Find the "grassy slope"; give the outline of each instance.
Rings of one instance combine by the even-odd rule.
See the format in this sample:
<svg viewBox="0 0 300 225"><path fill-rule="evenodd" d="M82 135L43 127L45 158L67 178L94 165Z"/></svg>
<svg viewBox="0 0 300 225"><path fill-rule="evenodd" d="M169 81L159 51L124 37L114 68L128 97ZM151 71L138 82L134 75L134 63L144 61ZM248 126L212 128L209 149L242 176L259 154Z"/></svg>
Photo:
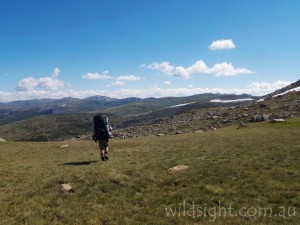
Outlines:
<svg viewBox="0 0 300 225"><path fill-rule="evenodd" d="M224 128L214 132L185 134L176 136L150 137L122 140L113 140L111 144L110 160L106 162L93 162L99 158L96 144L92 142L69 142L69 148L59 148L64 142L33 143L11 142L1 143L0 158L0 224L138 224L278 224L300 224L299 211L300 171L300 119L295 119L283 124L260 123L250 125L250 127L238 130L233 127ZM177 207L185 200L190 208L192 201L199 207L218 207L218 201L227 208L230 204L236 209L243 207L271 207L276 214L280 206L297 208L297 216L288 218L272 217L217 217L214 222L208 222L213 217L201 217L193 218L186 216L166 217L165 206ZM182 164L190 166L187 170L171 174L167 168ZM69 183L75 188L75 192L70 194L60 191L60 183ZM77 165L84 162L91 162L89 165Z"/></svg>

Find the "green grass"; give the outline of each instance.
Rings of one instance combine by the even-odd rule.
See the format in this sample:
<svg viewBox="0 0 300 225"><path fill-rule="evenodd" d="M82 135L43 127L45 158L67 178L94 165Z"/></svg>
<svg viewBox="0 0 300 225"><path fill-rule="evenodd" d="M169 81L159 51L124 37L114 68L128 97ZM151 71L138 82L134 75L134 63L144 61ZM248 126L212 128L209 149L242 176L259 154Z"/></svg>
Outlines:
<svg viewBox="0 0 300 225"><path fill-rule="evenodd" d="M14 142L0 143L0 224L73 224L211 224L296 224L300 224L299 210L300 204L300 139L300 119L294 119L282 124L262 123L252 124L247 128L237 130L236 127L229 127L212 132L187 134L159 137L146 137L122 140L112 140L110 148L110 160L106 162L99 161L99 152L95 142L48 142L42 143L24 142ZM188 210L193 204L197 207L212 209L231 206L235 215L241 207L260 209L258 207L271 208L273 213L270 217L258 216L216 216L215 221L211 210L210 215L195 217L186 215L166 216L166 207L178 208L184 201ZM296 208L296 216L283 217L273 215L281 213L280 209ZM171 173L168 168L182 164L189 166L188 170ZM75 191L71 193L65 193L60 189L61 183L70 183ZM69 148L59 148L64 144L69 144Z"/></svg>

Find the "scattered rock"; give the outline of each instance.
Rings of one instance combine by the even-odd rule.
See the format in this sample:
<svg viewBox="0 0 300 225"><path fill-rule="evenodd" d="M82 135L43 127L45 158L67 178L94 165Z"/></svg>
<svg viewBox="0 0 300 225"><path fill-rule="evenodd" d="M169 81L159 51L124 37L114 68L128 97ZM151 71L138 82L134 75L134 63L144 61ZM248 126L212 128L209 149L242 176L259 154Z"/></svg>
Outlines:
<svg viewBox="0 0 300 225"><path fill-rule="evenodd" d="M60 146L60 148L65 148L70 146L67 144Z"/></svg>
<svg viewBox="0 0 300 225"><path fill-rule="evenodd" d="M174 167L167 169L171 172L177 172L186 170L188 167L189 166L183 165L177 165L179 166L174 166Z"/></svg>
<svg viewBox="0 0 300 225"><path fill-rule="evenodd" d="M251 122L260 122L264 121L264 119L262 115L254 115L256 116L251 117Z"/></svg>
<svg viewBox="0 0 300 225"><path fill-rule="evenodd" d="M264 108L268 105L264 103L260 103L259 107L260 105L260 108Z"/></svg>
<svg viewBox="0 0 300 225"><path fill-rule="evenodd" d="M74 190L72 186L70 184L64 183L65 184L61 184L61 189L66 192L74 192Z"/></svg>
<svg viewBox="0 0 300 225"><path fill-rule="evenodd" d="M156 136L161 137L161 136L165 136L165 134L158 133L157 135L156 133Z"/></svg>
<svg viewBox="0 0 300 225"><path fill-rule="evenodd" d="M225 119L225 121L224 119L222 123L225 124L229 123L230 121L230 119Z"/></svg>
<svg viewBox="0 0 300 225"><path fill-rule="evenodd" d="M277 118L279 119L274 119L270 121L273 123L281 122L285 122L287 121L281 118Z"/></svg>
<svg viewBox="0 0 300 225"><path fill-rule="evenodd" d="M181 131L177 131L176 134L183 134L183 132Z"/></svg>
<svg viewBox="0 0 300 225"><path fill-rule="evenodd" d="M203 133L203 130L196 130L195 133Z"/></svg>
<svg viewBox="0 0 300 225"><path fill-rule="evenodd" d="M1 138L0 137L0 142L6 142L6 140Z"/></svg>
<svg viewBox="0 0 300 225"><path fill-rule="evenodd" d="M262 116L264 121L268 121L270 116L267 114L263 114Z"/></svg>
<svg viewBox="0 0 300 225"><path fill-rule="evenodd" d="M248 127L248 124L244 123L245 122L240 122L237 128L238 129Z"/></svg>

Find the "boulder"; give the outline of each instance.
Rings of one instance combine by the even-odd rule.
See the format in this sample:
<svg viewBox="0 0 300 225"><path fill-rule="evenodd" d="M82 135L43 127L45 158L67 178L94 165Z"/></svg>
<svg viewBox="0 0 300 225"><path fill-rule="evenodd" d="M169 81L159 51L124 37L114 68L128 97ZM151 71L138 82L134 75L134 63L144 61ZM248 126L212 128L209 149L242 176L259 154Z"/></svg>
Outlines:
<svg viewBox="0 0 300 225"><path fill-rule="evenodd" d="M6 142L6 140L2 138L0 138L0 142Z"/></svg>
<svg viewBox="0 0 300 225"><path fill-rule="evenodd" d="M262 115L254 115L256 116L251 117L251 122L260 122L264 121L264 119Z"/></svg>
<svg viewBox="0 0 300 225"><path fill-rule="evenodd" d="M244 127L248 127L248 124L245 123L241 121L238 126L237 129L244 128Z"/></svg>
<svg viewBox="0 0 300 225"><path fill-rule="evenodd" d="M262 116L264 121L268 121L270 116L267 114L263 114Z"/></svg>
<svg viewBox="0 0 300 225"><path fill-rule="evenodd" d="M183 134L183 132L181 131L177 131L176 134Z"/></svg>
<svg viewBox="0 0 300 225"><path fill-rule="evenodd" d="M61 184L61 189L65 192L74 192L74 191L73 187L69 184L67 183L63 183L65 184Z"/></svg>
<svg viewBox="0 0 300 225"><path fill-rule="evenodd" d="M186 170L188 167L189 166L183 165L177 165L179 166L174 166L174 167L167 169L171 172L177 172Z"/></svg>
<svg viewBox="0 0 300 225"><path fill-rule="evenodd" d="M60 146L60 148L65 148L69 146L70 145L67 144Z"/></svg>
<svg viewBox="0 0 300 225"><path fill-rule="evenodd" d="M260 103L259 107L260 105L260 108L265 108L267 105L264 103Z"/></svg>

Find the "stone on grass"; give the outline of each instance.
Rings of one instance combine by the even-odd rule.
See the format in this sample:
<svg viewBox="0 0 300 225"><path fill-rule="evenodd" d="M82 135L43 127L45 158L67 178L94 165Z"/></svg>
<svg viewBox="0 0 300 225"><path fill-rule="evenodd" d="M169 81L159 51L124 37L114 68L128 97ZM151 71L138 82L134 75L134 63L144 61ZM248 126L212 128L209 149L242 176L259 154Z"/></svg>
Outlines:
<svg viewBox="0 0 300 225"><path fill-rule="evenodd" d="M167 169L171 172L177 172L186 170L188 167L189 166L183 165L177 165L179 166L174 166L174 167Z"/></svg>
<svg viewBox="0 0 300 225"><path fill-rule="evenodd" d="M65 184L61 184L61 189L66 192L74 192L74 191L73 187L69 184L67 183L63 183Z"/></svg>
<svg viewBox="0 0 300 225"><path fill-rule="evenodd" d="M69 146L70 145L67 144L60 146L60 148L65 148Z"/></svg>
<svg viewBox="0 0 300 225"><path fill-rule="evenodd" d="M0 142L6 142L6 140L2 138L0 138Z"/></svg>

